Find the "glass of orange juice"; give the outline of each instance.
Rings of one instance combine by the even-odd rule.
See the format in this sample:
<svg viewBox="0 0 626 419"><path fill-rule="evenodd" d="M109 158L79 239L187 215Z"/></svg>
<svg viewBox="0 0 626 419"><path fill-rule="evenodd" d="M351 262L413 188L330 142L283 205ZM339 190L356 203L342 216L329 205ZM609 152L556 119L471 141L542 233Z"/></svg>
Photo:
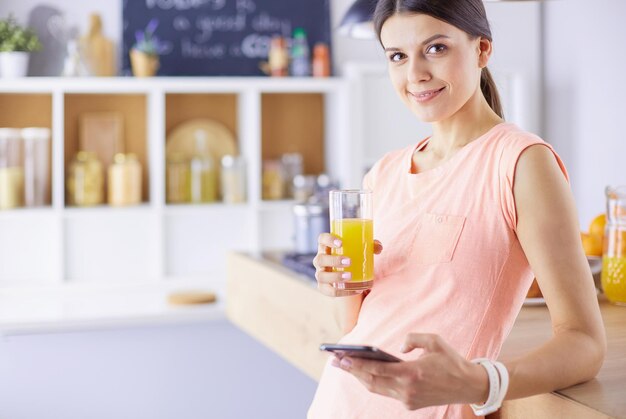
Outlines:
<svg viewBox="0 0 626 419"><path fill-rule="evenodd" d="M605 228L603 251L603 263L601 277L602 286L604 293L609 301L615 304L622 305L626 305L626 186L612 187L608 186L605 191L607 199L607 220Z"/></svg>
<svg viewBox="0 0 626 419"><path fill-rule="evenodd" d="M363 290L372 288L374 272L373 247L374 249L372 206L372 190L335 190L329 192L329 206L331 234L339 237L342 241L342 246L333 250L332 254L346 257L350 259L350 265L335 270L351 273L351 279L340 284L343 288L349 290Z"/></svg>

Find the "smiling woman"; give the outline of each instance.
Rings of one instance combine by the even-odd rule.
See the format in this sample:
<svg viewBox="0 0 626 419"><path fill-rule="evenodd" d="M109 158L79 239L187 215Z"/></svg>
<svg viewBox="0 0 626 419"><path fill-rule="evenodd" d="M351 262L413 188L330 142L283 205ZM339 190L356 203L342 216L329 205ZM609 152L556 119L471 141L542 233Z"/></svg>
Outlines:
<svg viewBox="0 0 626 419"><path fill-rule="evenodd" d="M320 292L341 299L343 327L348 333L338 343L375 346L405 361L391 364L350 357L331 360L325 366L308 418L462 418L480 416L496 411L504 399L519 398L567 387L593 378L603 362L606 344L593 280L579 239L578 222L565 166L552 147L539 137L504 121L499 96L487 66L494 49L482 0L378 0L374 21L387 60L389 75L397 95L419 120L432 123L433 135L410 146L384 155L364 178L364 188L373 190L374 230L382 249L375 261L373 285L370 292L346 291L339 270L343 261L330 254L342 246L341 237L322 233L319 250L314 262ZM514 322L535 275L550 310L554 336L536 351L509 362L497 362L500 349Z"/></svg>

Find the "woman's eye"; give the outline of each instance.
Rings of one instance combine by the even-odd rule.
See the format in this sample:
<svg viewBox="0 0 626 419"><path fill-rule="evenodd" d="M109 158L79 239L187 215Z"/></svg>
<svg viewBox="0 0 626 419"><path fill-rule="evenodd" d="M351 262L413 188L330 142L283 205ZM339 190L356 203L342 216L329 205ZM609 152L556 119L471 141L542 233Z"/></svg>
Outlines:
<svg viewBox="0 0 626 419"><path fill-rule="evenodd" d="M395 53L391 53L393 54L389 55L389 60L392 62L397 62L401 60L404 56L404 54L397 52Z"/></svg>
<svg viewBox="0 0 626 419"><path fill-rule="evenodd" d="M447 48L445 45L441 44L433 44L435 45L431 45L427 50L427 53L434 49L436 49L434 53L436 54L442 52L446 50Z"/></svg>

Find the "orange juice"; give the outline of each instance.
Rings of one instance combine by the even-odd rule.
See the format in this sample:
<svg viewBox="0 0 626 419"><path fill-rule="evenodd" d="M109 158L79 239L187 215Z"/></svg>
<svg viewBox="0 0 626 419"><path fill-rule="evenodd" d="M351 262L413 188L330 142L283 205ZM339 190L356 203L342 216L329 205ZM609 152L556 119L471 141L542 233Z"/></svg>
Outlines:
<svg viewBox="0 0 626 419"><path fill-rule="evenodd" d="M332 250L334 255L341 255L350 258L351 265L340 269L341 271L350 272L352 275L351 280L345 282L345 289L358 290L371 288L373 280L374 263L373 262L373 249L374 245L373 232L373 221L369 219L338 219L331 222L331 233L341 238L342 242L342 248Z"/></svg>
<svg viewBox="0 0 626 419"><path fill-rule="evenodd" d="M603 259L603 264L601 277L601 281L604 293L610 302L626 306L626 257L611 257L605 256Z"/></svg>

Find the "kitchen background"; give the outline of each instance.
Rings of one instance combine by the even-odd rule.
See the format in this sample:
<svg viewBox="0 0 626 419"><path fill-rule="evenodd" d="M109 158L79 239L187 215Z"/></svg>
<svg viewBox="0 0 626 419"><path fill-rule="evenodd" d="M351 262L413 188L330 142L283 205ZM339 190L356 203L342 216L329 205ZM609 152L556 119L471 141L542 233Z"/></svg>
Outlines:
<svg viewBox="0 0 626 419"><path fill-rule="evenodd" d="M137 320L134 328L119 328L128 313L152 315L154 289L144 285L143 279L121 297L106 288L75 288L69 298L54 286L65 281L104 284L108 279L156 275L163 270L146 268L145 263L165 263L167 269L222 292L224 267L219 266L209 280L202 277L202 262L195 271L187 265L204 256L175 227L159 227L174 238L163 252L166 262L150 260L159 250L147 248L137 261L125 262L126 271L116 275L116 259L95 267L80 249L71 260L48 238L57 236L43 215L34 212L26 219L12 211L0 215L0 280L6 287L0 290L0 315L7 326L0 343L0 417L21 418L50 417L151 417L301 417L313 394L315 383L224 320L221 306L172 315L168 308L149 327ZM622 161L626 148L618 122L625 109L626 87L619 78L626 73L626 54L620 43L626 33L621 21L626 17L626 2L619 0L556 0L544 2L490 2L485 4L492 26L495 52L490 67L502 90L508 119L551 142L566 162L583 227L605 208L604 187L625 182ZM341 157L352 156L342 140L360 149L349 172L327 167L353 187L363 170L385 152L409 144L428 134L428 127L416 122L395 97L386 78L384 58L376 41L348 39L332 31L332 61L335 74L348 81L349 92L331 82L322 92L335 98L327 104L347 103L349 124L328 120L339 132L326 135L326 148L337 147ZM284 248L292 245L291 205L278 203L261 208L258 215L243 214L256 237L250 240L245 226L234 232L233 248ZM50 3L65 14L66 22L85 32L92 11L102 16L104 34L120 47L122 28L122 1L95 3L61 0ZM40 2L29 0L3 0L0 4L0 18L12 13L20 23L26 23L29 13ZM330 0L331 26L336 29L351 0ZM23 224L39 226L50 235L38 236L32 233L21 239L21 247L13 240ZM90 214L67 213L82 229L97 229ZM73 323L39 326L51 318L72 319L73 312L84 315ZM165 218L196 219L200 213L170 212ZM116 306L117 321L101 320L110 303ZM87 302L81 298L95 290L111 298ZM143 244L119 242L119 254ZM200 229L202 234L221 237L229 231ZM0 91L12 91L11 82L0 79ZM6 112L9 104L0 100L0 112ZM136 88L113 82L114 89ZM64 232L66 241L72 238L71 229ZM25 319L28 328L14 326ZM191 249L185 257L178 248ZM152 234L149 223L145 226L146 235ZM163 195L153 191L152 201ZM20 282L31 284L25 292Z"/></svg>

